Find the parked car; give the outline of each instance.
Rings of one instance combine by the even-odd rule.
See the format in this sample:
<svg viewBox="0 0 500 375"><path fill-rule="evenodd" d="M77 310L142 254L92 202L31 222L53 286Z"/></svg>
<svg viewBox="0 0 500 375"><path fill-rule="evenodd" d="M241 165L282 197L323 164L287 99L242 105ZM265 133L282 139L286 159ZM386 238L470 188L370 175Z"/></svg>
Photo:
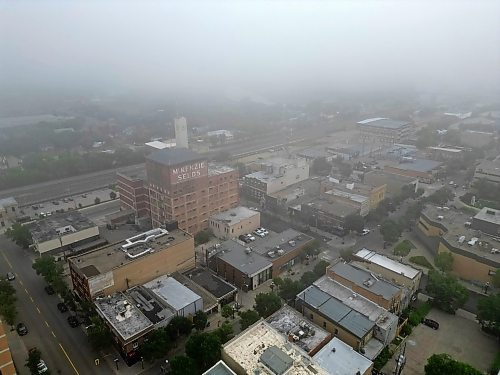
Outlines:
<svg viewBox="0 0 500 375"><path fill-rule="evenodd" d="M57 306L58 310L62 313L67 312L68 310L68 306L67 308L66 304L61 302L62 303L58 303Z"/></svg>
<svg viewBox="0 0 500 375"><path fill-rule="evenodd" d="M38 365L37 363L37 368L38 374L42 374L47 372L48 370L48 368L46 364L43 359L40 359Z"/></svg>
<svg viewBox="0 0 500 375"><path fill-rule="evenodd" d="M59 205L59 201L52 201L52 204L55 205Z"/></svg>
<svg viewBox="0 0 500 375"><path fill-rule="evenodd" d="M257 231L259 231L263 233L264 235L268 235L269 233L270 232L266 229L262 227L258 228L257 227Z"/></svg>
<svg viewBox="0 0 500 375"><path fill-rule="evenodd" d="M8 281L12 281L15 280L15 274L11 272L8 272L7 275L7 279Z"/></svg>
<svg viewBox="0 0 500 375"><path fill-rule="evenodd" d="M255 241L256 238L252 235L251 234L247 234L246 237L251 241Z"/></svg>
<svg viewBox="0 0 500 375"><path fill-rule="evenodd" d="M16 329L17 333L21 336L28 334L28 330L25 324L23 323L18 323L16 327Z"/></svg>
<svg viewBox="0 0 500 375"><path fill-rule="evenodd" d="M425 318L422 321L423 324L436 330L439 328L439 323L434 320Z"/></svg>
<svg viewBox="0 0 500 375"><path fill-rule="evenodd" d="M371 229L366 229L366 228L362 230L360 234L362 236L368 235L371 231L369 230Z"/></svg>
<svg viewBox="0 0 500 375"><path fill-rule="evenodd" d="M56 293L55 292L52 286L48 285L44 288L45 290L48 295L52 295Z"/></svg>
<svg viewBox="0 0 500 375"><path fill-rule="evenodd" d="M78 327L80 324L80 322L77 316L72 315L68 317L67 320L69 324L72 328Z"/></svg>
<svg viewBox="0 0 500 375"><path fill-rule="evenodd" d="M250 238L249 240L248 237L244 235L241 235L237 238L240 238L238 239L246 243L247 243L251 242Z"/></svg>
<svg viewBox="0 0 500 375"><path fill-rule="evenodd" d="M258 230L254 231L253 234L255 234L257 236L262 238L265 237L265 234L262 232Z"/></svg>

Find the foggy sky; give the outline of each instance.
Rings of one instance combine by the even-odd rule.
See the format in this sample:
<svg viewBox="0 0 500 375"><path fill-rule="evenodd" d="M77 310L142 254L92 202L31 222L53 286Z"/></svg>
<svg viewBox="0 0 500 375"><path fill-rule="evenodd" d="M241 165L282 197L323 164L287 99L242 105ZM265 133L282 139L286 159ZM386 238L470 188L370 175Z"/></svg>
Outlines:
<svg viewBox="0 0 500 375"><path fill-rule="evenodd" d="M266 93L344 89L351 90L405 88L421 90L490 90L500 83L500 1L440 1L272 2L254 1L200 2L92 1L37 1L31 2L13 1L0 3L0 84L6 87L26 86L47 87L99 87L111 90L131 90L220 92L236 89L266 95Z"/></svg>

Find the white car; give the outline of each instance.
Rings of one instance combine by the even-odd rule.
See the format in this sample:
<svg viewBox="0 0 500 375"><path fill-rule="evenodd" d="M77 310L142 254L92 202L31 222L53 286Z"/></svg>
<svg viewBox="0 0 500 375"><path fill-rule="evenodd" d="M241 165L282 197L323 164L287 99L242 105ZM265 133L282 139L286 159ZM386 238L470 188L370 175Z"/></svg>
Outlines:
<svg viewBox="0 0 500 375"><path fill-rule="evenodd" d="M266 236L265 235L263 232L257 230L253 232L256 236L258 236L262 238Z"/></svg>
<svg viewBox="0 0 500 375"><path fill-rule="evenodd" d="M251 241L255 241L256 238L252 235L251 234L247 234L246 237Z"/></svg>
<svg viewBox="0 0 500 375"><path fill-rule="evenodd" d="M257 231L259 231L263 233L265 234L263 235L267 235L269 234L268 230L262 227L258 228L257 227Z"/></svg>
<svg viewBox="0 0 500 375"><path fill-rule="evenodd" d="M40 360L37 366L37 368L38 374L42 374L48 371L48 368L45 362L41 359Z"/></svg>

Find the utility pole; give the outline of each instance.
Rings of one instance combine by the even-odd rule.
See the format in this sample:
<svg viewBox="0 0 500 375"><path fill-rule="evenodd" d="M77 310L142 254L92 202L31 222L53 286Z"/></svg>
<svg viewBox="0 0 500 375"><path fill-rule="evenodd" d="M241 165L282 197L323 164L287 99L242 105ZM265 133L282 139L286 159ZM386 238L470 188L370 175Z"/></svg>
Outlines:
<svg viewBox="0 0 500 375"><path fill-rule="evenodd" d="M405 342L403 347L395 361L396 361L396 365L395 369L393 373L395 375L401 375L403 369L404 369L406 362L406 358L405 354L406 348L406 342Z"/></svg>

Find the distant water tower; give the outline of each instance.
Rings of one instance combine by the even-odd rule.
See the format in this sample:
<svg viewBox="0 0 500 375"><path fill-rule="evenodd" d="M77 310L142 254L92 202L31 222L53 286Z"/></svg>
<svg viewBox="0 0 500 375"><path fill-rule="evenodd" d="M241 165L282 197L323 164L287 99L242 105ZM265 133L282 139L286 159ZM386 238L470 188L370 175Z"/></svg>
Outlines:
<svg viewBox="0 0 500 375"><path fill-rule="evenodd" d="M174 121L175 129L176 147L179 148L188 148L187 122L185 117L179 117L181 118L176 118Z"/></svg>

